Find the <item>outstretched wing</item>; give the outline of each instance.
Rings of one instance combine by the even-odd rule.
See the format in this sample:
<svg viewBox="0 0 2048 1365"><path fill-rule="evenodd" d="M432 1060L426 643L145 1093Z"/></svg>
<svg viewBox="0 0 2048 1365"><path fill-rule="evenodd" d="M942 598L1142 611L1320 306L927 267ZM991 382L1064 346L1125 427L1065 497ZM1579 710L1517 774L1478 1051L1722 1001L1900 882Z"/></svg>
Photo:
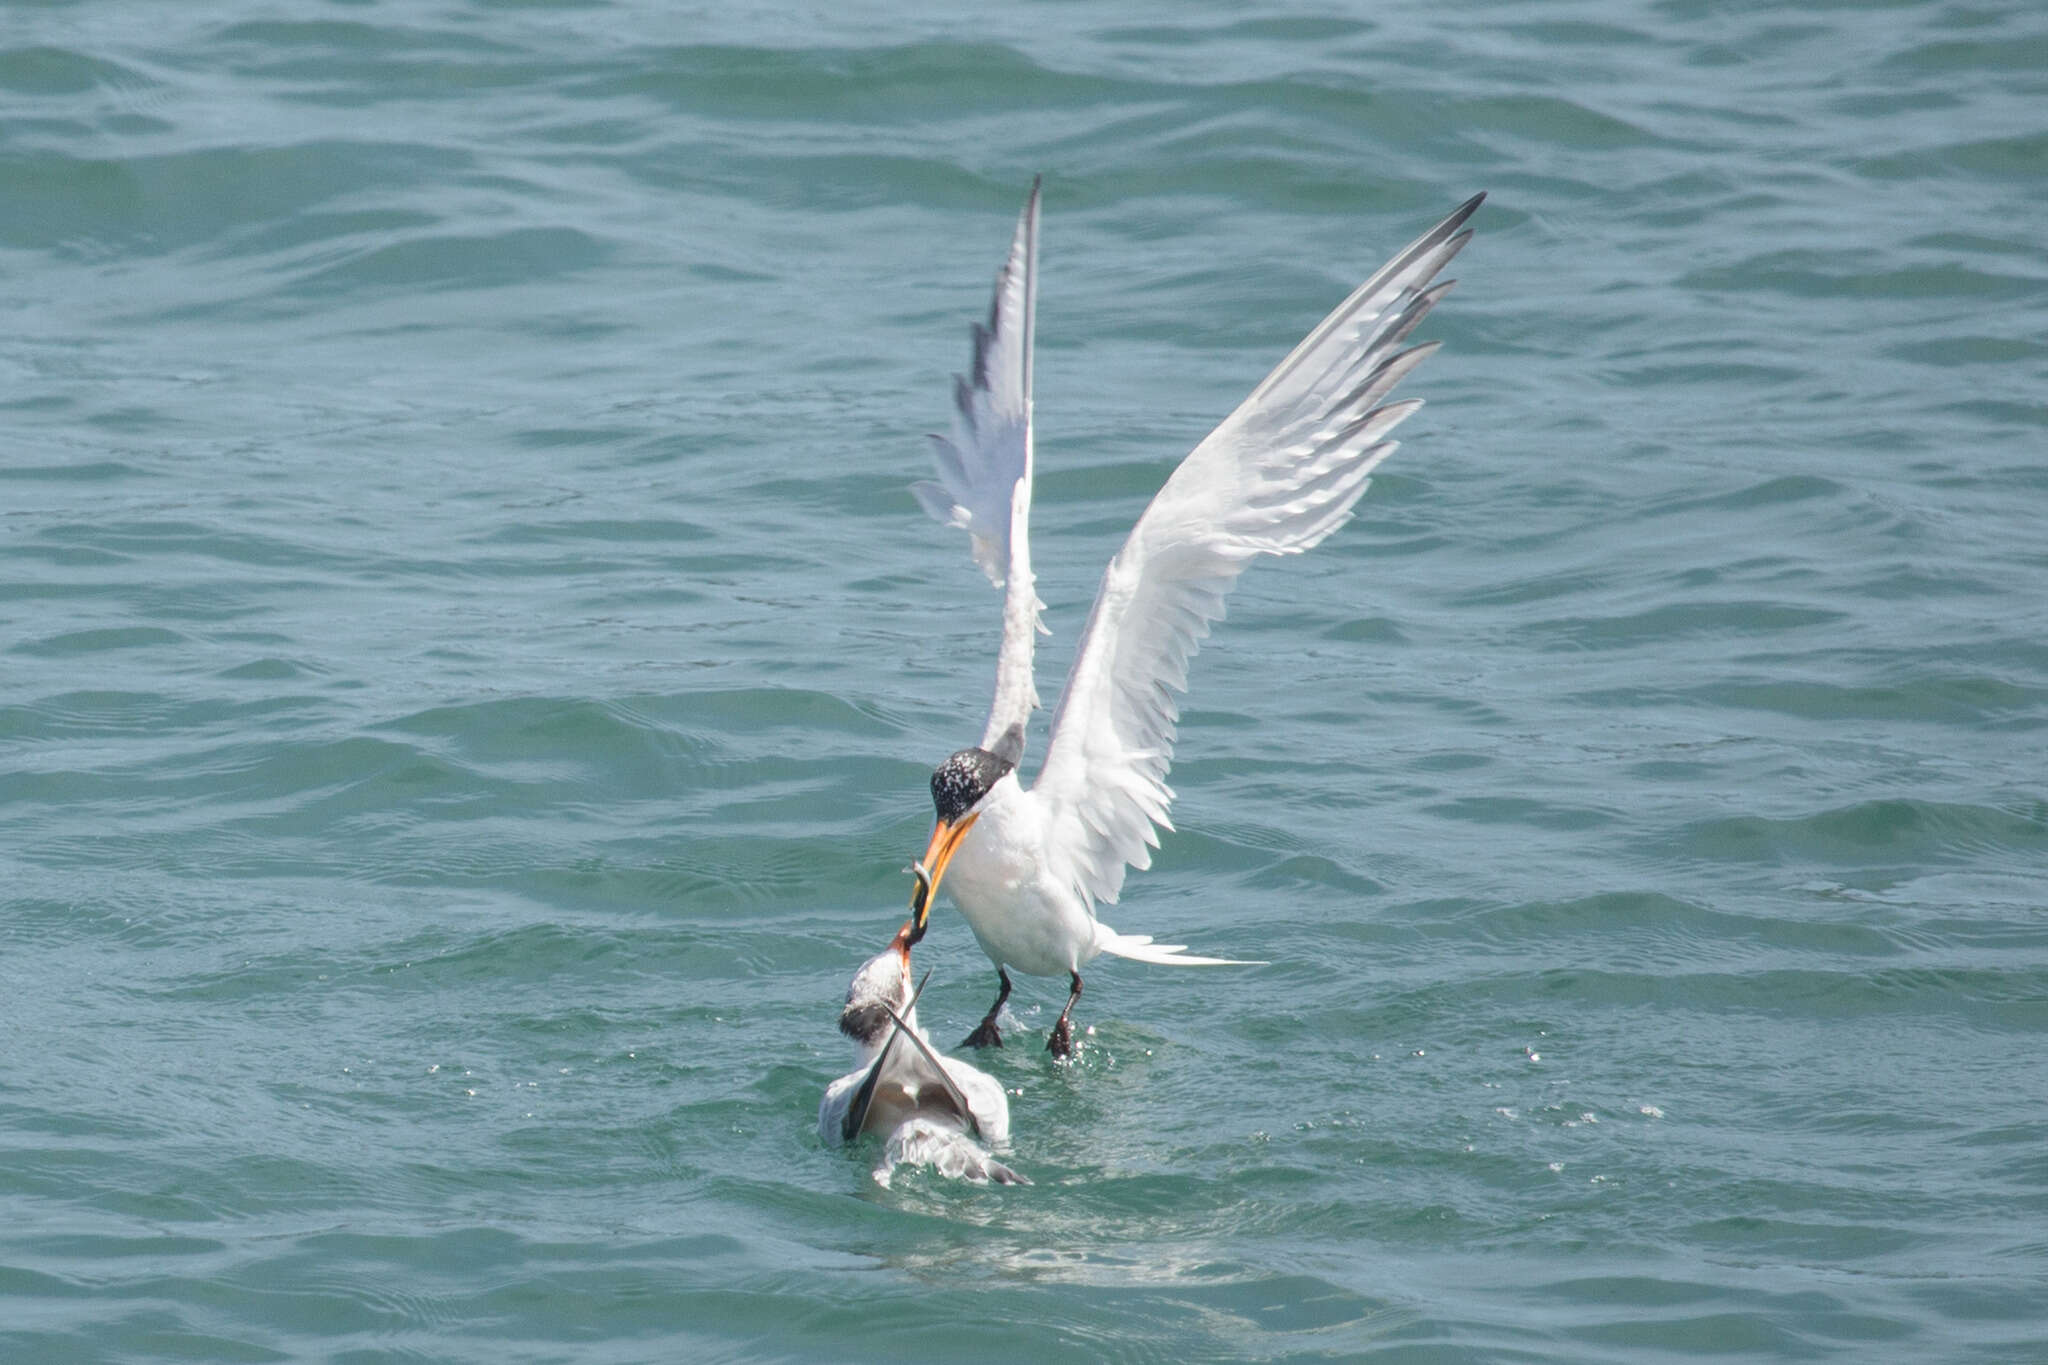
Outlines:
<svg viewBox="0 0 2048 1365"><path fill-rule="evenodd" d="M1451 283L1430 283L1471 237L1463 225L1483 200L1483 194L1468 201L1381 268L1298 345L1229 417L1194 449L1157 494L1106 571L1054 719L1048 755L1033 790L1046 804L1051 855L1088 901L1116 901L1128 866L1147 867L1174 793L1165 783L1189 661L1225 607L1225 597L1253 556L1299 553L1314 546L1348 519L1375 466L1396 448L1387 434L1420 405L1420 400L1380 403L1436 346L1400 347Z"/></svg>
<svg viewBox="0 0 2048 1365"><path fill-rule="evenodd" d="M888 1010L898 1029L897 1035L908 1039L929 1068L945 1101L943 1106L933 1102L920 1093L920 1107L948 1108L968 1132L975 1136L982 1134L971 1104L941 1059L911 1025L891 1007L884 1003L883 1008Z"/></svg>
<svg viewBox="0 0 2048 1365"><path fill-rule="evenodd" d="M1005 264L997 278L987 325L975 324L970 375L955 377L955 417L952 437L931 436L939 479L913 484L912 491L930 517L968 531L974 558L993 583L1004 588L1003 632L993 704L981 745L1014 763L1021 757L1028 718L1039 703L1032 677L1033 653L1041 610L1030 565L1028 526L1032 486L1032 354L1034 342L1040 184L1035 179Z"/></svg>

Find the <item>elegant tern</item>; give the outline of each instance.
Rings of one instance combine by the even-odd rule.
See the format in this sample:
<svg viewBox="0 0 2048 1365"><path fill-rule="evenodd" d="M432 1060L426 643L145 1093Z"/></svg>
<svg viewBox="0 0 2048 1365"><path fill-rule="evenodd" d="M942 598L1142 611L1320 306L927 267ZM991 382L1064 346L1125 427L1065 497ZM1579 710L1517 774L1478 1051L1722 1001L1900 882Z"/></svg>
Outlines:
<svg viewBox="0 0 2048 1365"><path fill-rule="evenodd" d="M923 988L911 989L910 953L913 925L906 923L886 950L865 962L852 978L838 1026L857 1047L862 1065L828 1086L819 1109L819 1136L828 1146L848 1145L867 1133L884 1135L884 1148L873 1177L885 1187L898 1164L929 1164L945 1175L977 1182L1030 1183L990 1154L981 1142L999 1150L1008 1143L1008 1102L999 1082L964 1061L938 1056L916 1023L915 1003Z"/></svg>
<svg viewBox="0 0 2048 1365"><path fill-rule="evenodd" d="M1004 594L993 704L979 745L953 753L931 776L936 823L914 871L912 942L923 935L941 881L999 973L1000 995L965 1045L1001 1045L997 1018L1012 989L1008 971L1069 978L1071 992L1047 1044L1056 1057L1073 1053L1070 1017L1082 989L1081 967L1100 954L1172 965L1229 965L1103 925L1095 907L1118 899L1128 868L1147 868L1174 794L1166 781L1190 661L1240 575L1254 557L1306 552L1348 520L1375 467L1397 447L1389 435L1422 400L1382 401L1440 343L1402 344L1454 282L1432 282L1472 236L1465 224L1485 197L1475 195L1385 264L1320 323L1179 465L1146 509L1107 569L1080 639L1036 780L1028 789L1017 779L1029 718L1038 705L1031 664L1042 611L1031 569L1028 526L1033 477L1032 357L1036 317L1039 185L1034 182L996 285L988 323L974 326L970 373L956 380L954 434L932 438L939 478L912 489L929 516L968 531L974 560Z"/></svg>

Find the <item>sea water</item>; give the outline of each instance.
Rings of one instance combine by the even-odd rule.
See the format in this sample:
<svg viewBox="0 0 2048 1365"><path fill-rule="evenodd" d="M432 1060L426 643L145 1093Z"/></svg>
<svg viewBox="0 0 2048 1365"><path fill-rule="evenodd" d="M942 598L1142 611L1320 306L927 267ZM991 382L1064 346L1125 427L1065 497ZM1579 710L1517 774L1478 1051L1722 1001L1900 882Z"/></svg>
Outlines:
<svg viewBox="0 0 2048 1365"><path fill-rule="evenodd" d="M9 8L0 27L0 1348L8 1361L1310 1360L2048 1360L2048 243L2048 16L2022 3L896 5L99 0ZM848 976L901 922L936 761L979 735L992 678L998 598L911 498L1029 181L1045 174L1034 549L1048 623L1039 687L1052 704L1104 563L1172 466L1357 280L1473 191L1491 192L1405 395L1427 398L1351 524L1309 556L1255 566L1195 666L1174 771L1176 828L1105 920L1263 968L1090 966L1072 1067L1041 1050L1066 983L1020 977L1005 1050L979 1059L1010 1088L1020 1188L973 1188L905 1171L887 1191L813 1131L819 1092L852 1061L833 1025ZM942 904L918 960L936 971L919 1012L944 1042L967 1032L996 986L963 921Z"/></svg>

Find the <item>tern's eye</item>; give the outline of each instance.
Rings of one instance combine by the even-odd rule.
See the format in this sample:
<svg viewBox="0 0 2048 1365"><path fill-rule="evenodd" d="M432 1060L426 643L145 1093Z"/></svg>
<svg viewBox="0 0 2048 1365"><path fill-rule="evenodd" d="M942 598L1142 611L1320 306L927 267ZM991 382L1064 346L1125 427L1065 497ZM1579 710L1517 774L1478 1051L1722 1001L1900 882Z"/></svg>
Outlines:
<svg viewBox="0 0 2048 1365"><path fill-rule="evenodd" d="M867 1042L877 1037L890 1023L886 1009L877 1004L864 1005L849 1005L842 1012L839 1027L846 1036L857 1042Z"/></svg>
<svg viewBox="0 0 2048 1365"><path fill-rule="evenodd" d="M979 747L958 751L933 772L930 785L934 807L940 819L949 823L956 822L980 801L1002 777L1012 770L1013 764Z"/></svg>
<svg viewBox="0 0 2048 1365"><path fill-rule="evenodd" d="M972 804L971 775L956 757L933 771L930 782L931 795L934 807L941 818L950 818Z"/></svg>

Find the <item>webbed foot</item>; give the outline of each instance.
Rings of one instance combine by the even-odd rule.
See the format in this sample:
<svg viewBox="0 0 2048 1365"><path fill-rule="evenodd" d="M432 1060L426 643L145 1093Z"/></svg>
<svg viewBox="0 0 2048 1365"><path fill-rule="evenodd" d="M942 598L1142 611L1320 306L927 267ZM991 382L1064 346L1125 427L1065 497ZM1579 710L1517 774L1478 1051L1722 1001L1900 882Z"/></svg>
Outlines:
<svg viewBox="0 0 2048 1365"><path fill-rule="evenodd" d="M960 1046L979 1049L992 1047L1000 1049L1003 1045L997 1022L998 1018L1012 990L1012 984L1005 969L998 967L1000 989L996 1000L980 1023Z"/></svg>
<svg viewBox="0 0 2048 1365"><path fill-rule="evenodd" d="M1083 990L1082 980L1076 971L1070 974L1071 988L1069 998L1056 1023L1048 1040L1047 1049L1056 1059L1065 1060L1071 1058L1075 1051L1071 1026L1069 1021L1071 1013Z"/></svg>
<svg viewBox="0 0 2048 1365"><path fill-rule="evenodd" d="M983 1049L988 1048L1001 1048L1003 1043L994 1015L985 1018L967 1037L960 1046L967 1048Z"/></svg>
<svg viewBox="0 0 2048 1365"><path fill-rule="evenodd" d="M1066 1017L1062 1016L1056 1023L1047 1042L1047 1051L1057 1059L1064 1060L1072 1058L1075 1051L1071 1026Z"/></svg>

